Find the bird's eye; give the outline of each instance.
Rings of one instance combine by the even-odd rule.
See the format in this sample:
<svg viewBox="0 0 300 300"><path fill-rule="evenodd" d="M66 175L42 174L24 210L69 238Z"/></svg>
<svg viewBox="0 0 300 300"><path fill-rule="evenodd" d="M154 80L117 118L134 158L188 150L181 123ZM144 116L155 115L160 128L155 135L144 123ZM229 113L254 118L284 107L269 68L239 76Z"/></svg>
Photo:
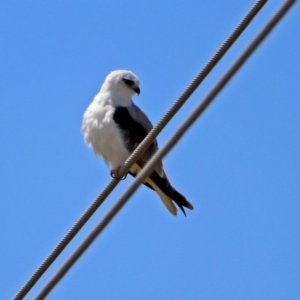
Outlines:
<svg viewBox="0 0 300 300"><path fill-rule="evenodd" d="M123 82L124 81L126 85L130 86L134 85L134 81L131 81L133 80L123 78Z"/></svg>

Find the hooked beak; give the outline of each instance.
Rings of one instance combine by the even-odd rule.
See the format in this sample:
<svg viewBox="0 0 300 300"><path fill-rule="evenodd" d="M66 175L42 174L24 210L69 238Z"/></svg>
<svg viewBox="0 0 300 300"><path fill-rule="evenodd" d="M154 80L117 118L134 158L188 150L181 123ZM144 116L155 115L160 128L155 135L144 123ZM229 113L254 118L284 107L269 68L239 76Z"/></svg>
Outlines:
<svg viewBox="0 0 300 300"><path fill-rule="evenodd" d="M140 89L141 88L137 87L133 89L135 90L134 91L139 95L140 93Z"/></svg>

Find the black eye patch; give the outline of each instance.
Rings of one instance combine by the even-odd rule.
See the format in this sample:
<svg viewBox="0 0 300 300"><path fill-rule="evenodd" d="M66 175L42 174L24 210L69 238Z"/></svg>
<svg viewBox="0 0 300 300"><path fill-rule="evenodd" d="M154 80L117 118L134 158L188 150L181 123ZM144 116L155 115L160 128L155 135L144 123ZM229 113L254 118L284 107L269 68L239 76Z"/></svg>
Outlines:
<svg viewBox="0 0 300 300"><path fill-rule="evenodd" d="M131 81L133 80L123 78L122 80L124 81L126 85L130 86L134 85L134 81Z"/></svg>

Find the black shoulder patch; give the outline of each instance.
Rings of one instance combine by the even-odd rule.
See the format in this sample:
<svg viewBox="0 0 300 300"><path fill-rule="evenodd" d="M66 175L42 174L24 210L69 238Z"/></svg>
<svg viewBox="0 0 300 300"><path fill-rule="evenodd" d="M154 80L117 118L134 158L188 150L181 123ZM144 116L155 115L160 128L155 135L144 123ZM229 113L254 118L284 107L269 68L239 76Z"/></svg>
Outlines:
<svg viewBox="0 0 300 300"><path fill-rule="evenodd" d="M129 113L126 107L116 107L113 117L114 121L118 125L122 132L123 137L126 147L130 153L134 151L134 150L142 141L147 135L147 130L139 123L134 120Z"/></svg>

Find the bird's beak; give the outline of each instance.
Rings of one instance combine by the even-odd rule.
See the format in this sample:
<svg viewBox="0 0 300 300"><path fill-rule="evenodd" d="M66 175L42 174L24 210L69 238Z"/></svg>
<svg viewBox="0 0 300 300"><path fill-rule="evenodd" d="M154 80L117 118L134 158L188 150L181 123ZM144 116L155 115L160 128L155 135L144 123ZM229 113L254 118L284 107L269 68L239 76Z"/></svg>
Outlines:
<svg viewBox="0 0 300 300"><path fill-rule="evenodd" d="M141 88L137 87L133 89L135 90L134 91L139 95L140 93L140 89Z"/></svg>

